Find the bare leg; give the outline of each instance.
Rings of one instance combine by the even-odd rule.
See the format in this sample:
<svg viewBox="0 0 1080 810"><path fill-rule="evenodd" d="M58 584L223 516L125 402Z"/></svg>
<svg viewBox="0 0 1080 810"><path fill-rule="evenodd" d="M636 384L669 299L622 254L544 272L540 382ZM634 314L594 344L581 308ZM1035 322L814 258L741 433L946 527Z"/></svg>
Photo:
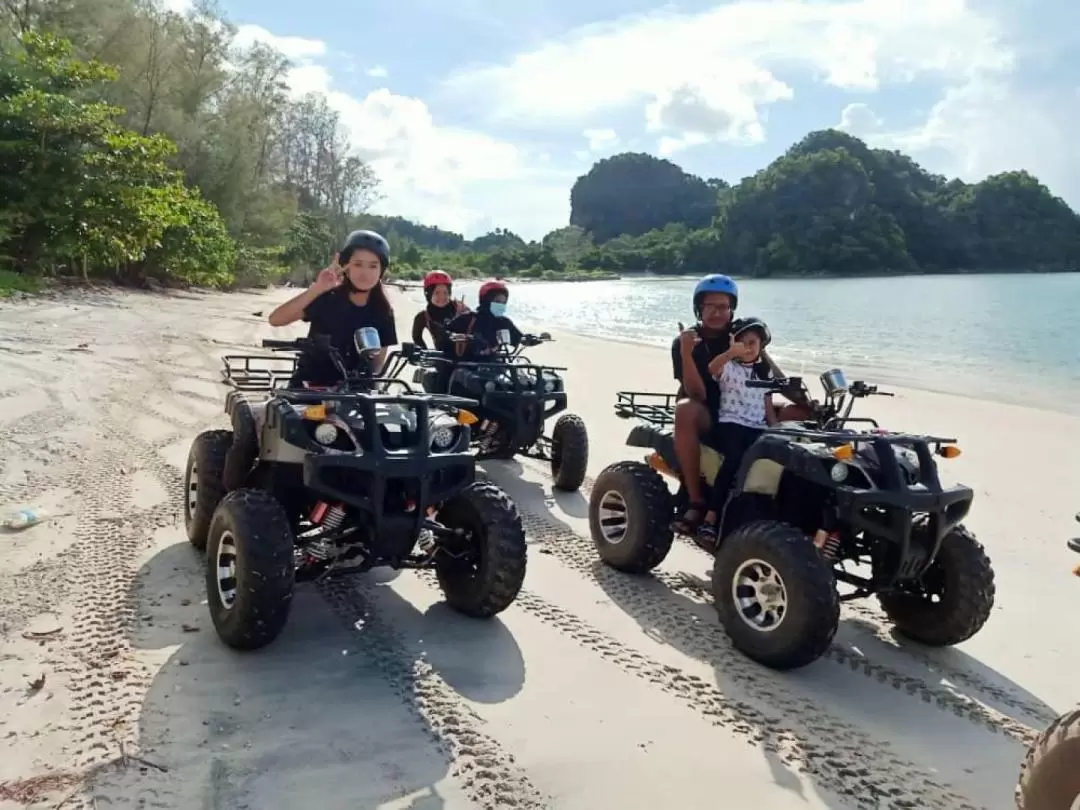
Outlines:
<svg viewBox="0 0 1080 810"><path fill-rule="evenodd" d="M681 521L678 531L693 530L700 521L705 507L702 498L700 479L700 457L701 437L708 430L710 421L707 409L703 404L691 399L684 399L677 404L675 411L674 436L675 450L683 482L688 494L689 506Z"/></svg>

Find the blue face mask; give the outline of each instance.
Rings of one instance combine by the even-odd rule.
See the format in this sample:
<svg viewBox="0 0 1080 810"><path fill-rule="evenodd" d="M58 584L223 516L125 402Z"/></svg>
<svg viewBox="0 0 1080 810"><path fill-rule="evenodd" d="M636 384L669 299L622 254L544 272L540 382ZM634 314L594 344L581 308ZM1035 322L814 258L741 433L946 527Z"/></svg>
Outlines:
<svg viewBox="0 0 1080 810"><path fill-rule="evenodd" d="M502 317L506 314L507 304L502 302L492 302L490 305L490 311L493 316L498 317Z"/></svg>

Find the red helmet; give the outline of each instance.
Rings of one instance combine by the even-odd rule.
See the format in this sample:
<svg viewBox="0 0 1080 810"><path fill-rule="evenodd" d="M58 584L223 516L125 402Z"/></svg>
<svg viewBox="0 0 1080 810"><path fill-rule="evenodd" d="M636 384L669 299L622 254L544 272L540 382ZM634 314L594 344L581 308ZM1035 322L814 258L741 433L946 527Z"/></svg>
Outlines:
<svg viewBox="0 0 1080 810"><path fill-rule="evenodd" d="M490 297L500 292L508 296L509 292L507 285L503 282L499 280L493 280L483 283L479 290L479 302L484 303Z"/></svg>
<svg viewBox="0 0 1080 810"><path fill-rule="evenodd" d="M433 287L441 285L452 286L452 278L445 272L436 270L426 274L423 280L423 288L426 290Z"/></svg>

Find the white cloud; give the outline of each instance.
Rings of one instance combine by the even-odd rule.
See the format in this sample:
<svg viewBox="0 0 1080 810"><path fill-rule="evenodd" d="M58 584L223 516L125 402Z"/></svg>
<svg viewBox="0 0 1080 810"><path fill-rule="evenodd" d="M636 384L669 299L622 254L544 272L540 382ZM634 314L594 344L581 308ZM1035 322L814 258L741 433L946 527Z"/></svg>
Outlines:
<svg viewBox="0 0 1080 810"><path fill-rule="evenodd" d="M884 123L877 115L870 106L864 103L853 103L848 105L842 110L840 121L835 127L861 138L866 137L881 129Z"/></svg>
<svg viewBox="0 0 1080 810"><path fill-rule="evenodd" d="M1007 78L986 76L950 88L932 109L924 122L914 127L902 128L891 127L866 105L851 105L843 111L842 122L851 133L873 145L902 151L918 159L929 170L973 182L995 173L1023 168L1035 175L1076 209L1080 209L1080 164L1075 157L1075 133L1080 127L1080 106L1061 99L1057 90L1049 88L1023 88Z"/></svg>
<svg viewBox="0 0 1080 810"><path fill-rule="evenodd" d="M541 237L549 224L568 220L568 181L549 170L526 168L523 153L514 145L469 129L437 125L423 99L398 95L383 87L359 98L334 88L333 79L326 66L304 59L288 72L287 82L295 98L311 92L324 94L330 106L339 113L341 124L358 155L368 162L380 179L379 192L384 196L375 209L383 213L400 215L473 236L489 228L490 214L497 213L501 227L509 227L528 237ZM530 182L525 194L507 192L511 182ZM304 50L313 54L326 52L311 44Z"/></svg>
<svg viewBox="0 0 1080 810"><path fill-rule="evenodd" d="M928 73L949 80L1009 67L1013 56L1003 47L993 19L972 9L964 0L822 0L810 3L799 0L742 0L697 14L656 12L583 28L514 58L510 63L467 69L446 80L446 90L459 96L490 100L493 118L541 125L596 122L605 112L640 104L649 129L661 135L662 148L672 151L687 145L715 140L754 144L764 137L763 108L793 98L793 90L775 73L809 71L827 84L853 91L875 90L884 82L903 82Z"/></svg>
<svg viewBox="0 0 1080 810"><path fill-rule="evenodd" d="M375 78L387 78L389 75L388 69L383 66L377 65L366 70L365 72L368 77Z"/></svg>
<svg viewBox="0 0 1080 810"><path fill-rule="evenodd" d="M661 136L659 147L660 154L667 156L680 149L708 142L713 139L748 144L761 143L765 138L764 128L759 116L759 107L793 97L793 90L766 70L744 60L727 66L723 72L702 76L660 93L645 107L646 129L650 132L673 132L677 134Z"/></svg>
<svg viewBox="0 0 1080 810"><path fill-rule="evenodd" d="M583 135L588 141L588 149L592 152L597 152L606 150L617 147L619 143L619 138L614 129L607 128L605 129L588 129L584 130Z"/></svg>
<svg viewBox="0 0 1080 810"><path fill-rule="evenodd" d="M321 56L326 53L326 45L323 41L291 36L279 36L258 25L246 24L238 26L234 43L237 47L246 48L250 47L256 43L261 43L274 48L292 60L303 60Z"/></svg>

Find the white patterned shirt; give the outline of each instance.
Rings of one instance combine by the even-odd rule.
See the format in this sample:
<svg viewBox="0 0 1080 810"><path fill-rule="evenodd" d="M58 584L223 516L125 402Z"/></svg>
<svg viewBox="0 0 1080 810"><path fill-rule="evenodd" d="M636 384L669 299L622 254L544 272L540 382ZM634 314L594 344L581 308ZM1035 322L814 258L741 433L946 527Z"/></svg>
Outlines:
<svg viewBox="0 0 1080 810"><path fill-rule="evenodd" d="M763 428L767 426L765 405L768 389L746 388L746 381L756 378L754 365L747 365L732 359L723 368L720 375L715 378L720 387L720 404L717 416L718 422L734 423L748 427Z"/></svg>

